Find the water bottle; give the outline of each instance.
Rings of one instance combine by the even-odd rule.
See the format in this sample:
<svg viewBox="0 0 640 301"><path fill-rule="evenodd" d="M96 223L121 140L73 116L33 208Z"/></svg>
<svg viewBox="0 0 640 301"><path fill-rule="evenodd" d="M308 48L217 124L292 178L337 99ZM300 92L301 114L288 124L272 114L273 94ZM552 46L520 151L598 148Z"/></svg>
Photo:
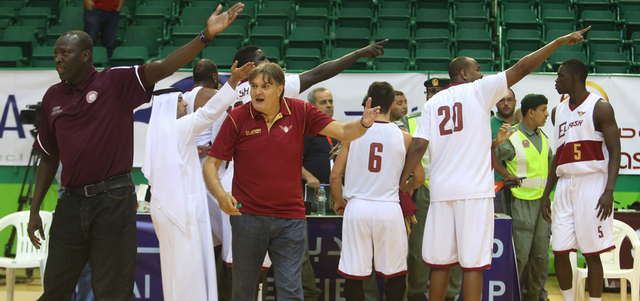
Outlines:
<svg viewBox="0 0 640 301"><path fill-rule="evenodd" d="M317 211L319 216L323 216L326 215L326 200L327 202L326 193L323 186L321 186L317 194Z"/></svg>

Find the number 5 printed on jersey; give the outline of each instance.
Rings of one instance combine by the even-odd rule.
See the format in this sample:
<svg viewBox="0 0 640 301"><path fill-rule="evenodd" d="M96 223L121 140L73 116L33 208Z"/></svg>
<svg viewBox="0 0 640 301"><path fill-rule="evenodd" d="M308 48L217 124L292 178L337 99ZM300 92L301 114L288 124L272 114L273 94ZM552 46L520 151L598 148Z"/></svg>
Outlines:
<svg viewBox="0 0 640 301"><path fill-rule="evenodd" d="M462 104L457 101L452 107L442 106L438 108L438 116L445 116L440 123L439 128L441 136L448 135L452 134L454 132L458 132L463 129L463 125ZM447 128L447 124L451 118L453 122L453 128Z"/></svg>

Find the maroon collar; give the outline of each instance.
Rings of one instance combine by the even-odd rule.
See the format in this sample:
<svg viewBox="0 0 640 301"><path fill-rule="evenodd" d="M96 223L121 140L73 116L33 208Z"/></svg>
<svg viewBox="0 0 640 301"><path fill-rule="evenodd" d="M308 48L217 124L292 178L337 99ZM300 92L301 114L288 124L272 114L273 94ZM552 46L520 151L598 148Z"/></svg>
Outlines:
<svg viewBox="0 0 640 301"><path fill-rule="evenodd" d="M572 112L574 110L578 107L589 97L590 93L589 91L586 96L574 107L572 107L570 100L569 98L569 107Z"/></svg>
<svg viewBox="0 0 640 301"><path fill-rule="evenodd" d="M283 96L280 101L280 109L279 114L280 112L283 116L287 116L291 115L291 111L290 106L287 102L287 98L286 100ZM263 114L255 109L256 108L253 108L251 101L249 107L250 114L253 119L258 119L256 118L262 117Z"/></svg>
<svg viewBox="0 0 640 301"><path fill-rule="evenodd" d="M390 122L388 121L380 121L374 120L374 123L388 124Z"/></svg>
<svg viewBox="0 0 640 301"><path fill-rule="evenodd" d="M69 94L73 88L77 89L84 92L89 85L91 84L98 73L95 68L96 67L92 67L92 69L90 73L85 77L81 83L75 86L73 86L64 81L62 83L65 88L65 94Z"/></svg>

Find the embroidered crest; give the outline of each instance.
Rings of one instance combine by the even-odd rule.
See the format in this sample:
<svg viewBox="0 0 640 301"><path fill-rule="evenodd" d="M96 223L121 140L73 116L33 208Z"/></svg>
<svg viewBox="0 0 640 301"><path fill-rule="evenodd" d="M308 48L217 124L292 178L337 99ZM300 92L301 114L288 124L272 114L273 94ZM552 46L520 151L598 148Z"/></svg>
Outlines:
<svg viewBox="0 0 640 301"><path fill-rule="evenodd" d="M523 139L522 144L524 148L529 148L530 146L530 142L528 140L524 140Z"/></svg>
<svg viewBox="0 0 640 301"><path fill-rule="evenodd" d="M86 96L86 100L88 103L92 103L97 99L98 93L95 91L89 91Z"/></svg>
<svg viewBox="0 0 640 301"><path fill-rule="evenodd" d="M587 112L582 111L578 111L578 115L581 117Z"/></svg>
<svg viewBox="0 0 640 301"><path fill-rule="evenodd" d="M280 127L285 133L289 133L288 132L292 127L292 125L288 126L284 126L280 125Z"/></svg>
<svg viewBox="0 0 640 301"><path fill-rule="evenodd" d="M435 87L437 87L439 82L438 79L434 78L433 80L432 78L432 85Z"/></svg>
<svg viewBox="0 0 640 301"><path fill-rule="evenodd" d="M60 106L57 106L53 108L52 111L51 116L53 116L62 112L62 110Z"/></svg>

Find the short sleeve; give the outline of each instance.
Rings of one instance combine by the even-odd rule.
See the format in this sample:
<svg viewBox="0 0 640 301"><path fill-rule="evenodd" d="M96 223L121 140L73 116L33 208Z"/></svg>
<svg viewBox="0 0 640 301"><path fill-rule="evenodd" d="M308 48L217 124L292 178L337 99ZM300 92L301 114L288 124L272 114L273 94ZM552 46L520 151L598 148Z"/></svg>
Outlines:
<svg viewBox="0 0 640 301"><path fill-rule="evenodd" d="M239 131L236 122L231 115L229 114L223 123L217 136L208 154L211 156L221 160L231 161L234 153Z"/></svg>
<svg viewBox="0 0 640 301"><path fill-rule="evenodd" d="M329 124L335 120L316 108L308 102L303 102L303 105L306 106L305 113L306 111L306 122L305 126L306 130L304 135L317 135L321 131Z"/></svg>
<svg viewBox="0 0 640 301"><path fill-rule="evenodd" d="M505 72L501 72L497 74L485 77L479 80L473 81L474 88L477 94L477 98L481 107L488 113L497 103L500 99L508 95L509 91Z"/></svg>
<svg viewBox="0 0 640 301"><path fill-rule="evenodd" d="M132 110L145 103L150 102L154 88L153 86L146 88L146 79L144 71L147 65L139 66L137 65L129 67L116 67L112 68L108 71L112 82L117 83L120 90L119 93L119 97L123 104L128 110Z"/></svg>
<svg viewBox="0 0 640 301"><path fill-rule="evenodd" d="M430 135L431 117L430 102L426 102L423 108L423 110L414 134L414 138L421 138L430 141Z"/></svg>
<svg viewBox="0 0 640 301"><path fill-rule="evenodd" d="M43 103L40 114L40 123L39 130L33 145L34 149L44 154L51 156L57 155L59 152L55 132L53 129L52 122L50 119L51 115L47 113L52 111L47 105L48 104L47 97L48 92L43 99Z"/></svg>
<svg viewBox="0 0 640 301"><path fill-rule="evenodd" d="M285 82L284 97L291 98L298 98L300 93L300 79L299 75L290 75L285 78Z"/></svg>

